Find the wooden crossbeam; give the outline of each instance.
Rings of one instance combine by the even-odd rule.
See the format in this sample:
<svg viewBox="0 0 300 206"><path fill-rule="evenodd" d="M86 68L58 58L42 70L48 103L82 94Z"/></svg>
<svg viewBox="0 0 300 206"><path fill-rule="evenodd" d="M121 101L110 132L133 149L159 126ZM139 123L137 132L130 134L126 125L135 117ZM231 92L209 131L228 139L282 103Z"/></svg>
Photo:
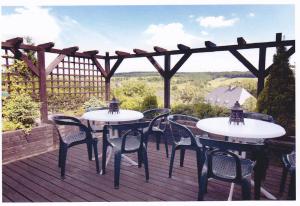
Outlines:
<svg viewBox="0 0 300 206"><path fill-rule="evenodd" d="M92 50L88 51L85 51L82 53L90 55L91 57L96 55L100 52L97 50Z"/></svg>
<svg viewBox="0 0 300 206"><path fill-rule="evenodd" d="M38 47L40 47L46 51L48 51L52 48L53 48L55 44L52 42L47 42L49 43L39 44Z"/></svg>
<svg viewBox="0 0 300 206"><path fill-rule="evenodd" d="M95 56L92 56L91 59L93 63L104 77L107 77L107 73L103 68Z"/></svg>
<svg viewBox="0 0 300 206"><path fill-rule="evenodd" d="M11 43L15 48L19 47L23 42L23 38L19 37L15 37L17 38L14 38L6 40L7 43Z"/></svg>
<svg viewBox="0 0 300 206"><path fill-rule="evenodd" d="M110 79L113 75L119 66L122 62L124 58L123 57L119 57L111 69L107 76L108 79Z"/></svg>
<svg viewBox="0 0 300 206"><path fill-rule="evenodd" d="M247 69L257 77L258 77L258 72L257 68L252 65L245 57L236 50L232 49L230 49L229 52L235 56Z"/></svg>
<svg viewBox="0 0 300 206"><path fill-rule="evenodd" d="M47 67L45 71L46 75L46 76L50 74L58 65L67 55L65 54L59 54Z"/></svg>
<svg viewBox="0 0 300 206"><path fill-rule="evenodd" d="M115 51L115 52L118 56L125 57L130 56L130 53L121 51L116 50L118 51Z"/></svg>
<svg viewBox="0 0 300 206"><path fill-rule="evenodd" d="M35 75L39 76L39 72L37 68L33 63L27 56L17 49L13 48L10 48L10 51L14 54L15 58L19 59L25 62L26 64L31 70Z"/></svg>
<svg viewBox="0 0 300 206"><path fill-rule="evenodd" d="M190 53L185 53L181 58L174 66L169 73L169 77L170 79L173 75L177 74L176 73L180 68L187 60L191 55L193 53L188 52Z"/></svg>
<svg viewBox="0 0 300 206"><path fill-rule="evenodd" d="M177 46L179 50L183 51L187 51L190 50L190 47L187 46L182 44L178 44Z"/></svg>
<svg viewBox="0 0 300 206"><path fill-rule="evenodd" d="M242 37L238 37L237 40L238 45L246 45L247 44L246 40Z"/></svg>
<svg viewBox="0 0 300 206"><path fill-rule="evenodd" d="M282 40L282 33L276 33L276 42L281 42Z"/></svg>
<svg viewBox="0 0 300 206"><path fill-rule="evenodd" d="M71 55L75 54L75 52L79 50L79 47L75 46L75 47L64 48L61 52L62 54Z"/></svg>
<svg viewBox="0 0 300 206"><path fill-rule="evenodd" d="M295 46L293 46L286 51L286 57L288 58L293 54L295 53ZM272 70L273 64L271 64L265 71L264 76L265 74L265 77L269 75L271 68Z"/></svg>
<svg viewBox="0 0 300 206"><path fill-rule="evenodd" d="M205 46L208 48L214 48L218 46L214 43L210 41L205 41Z"/></svg>
<svg viewBox="0 0 300 206"><path fill-rule="evenodd" d="M149 52L139 49L133 49L133 52L137 54L145 54Z"/></svg>
<svg viewBox="0 0 300 206"><path fill-rule="evenodd" d="M156 46L154 46L154 50L159 53L166 52L169 50Z"/></svg>

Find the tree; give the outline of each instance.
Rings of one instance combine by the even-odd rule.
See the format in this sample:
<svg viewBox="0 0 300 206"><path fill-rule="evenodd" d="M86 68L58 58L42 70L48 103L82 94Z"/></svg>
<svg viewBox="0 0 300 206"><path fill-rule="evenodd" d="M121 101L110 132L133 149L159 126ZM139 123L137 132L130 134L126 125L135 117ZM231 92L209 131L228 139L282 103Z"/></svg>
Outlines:
<svg viewBox="0 0 300 206"><path fill-rule="evenodd" d="M282 46L277 47L277 51L273 58L273 66L267 79L265 86L263 90L260 94L258 98L257 104L257 108L258 112L264 113L273 116L277 123L281 125L286 129L287 135L295 135L295 78L293 72L290 68L289 60L286 55L286 48Z"/></svg>

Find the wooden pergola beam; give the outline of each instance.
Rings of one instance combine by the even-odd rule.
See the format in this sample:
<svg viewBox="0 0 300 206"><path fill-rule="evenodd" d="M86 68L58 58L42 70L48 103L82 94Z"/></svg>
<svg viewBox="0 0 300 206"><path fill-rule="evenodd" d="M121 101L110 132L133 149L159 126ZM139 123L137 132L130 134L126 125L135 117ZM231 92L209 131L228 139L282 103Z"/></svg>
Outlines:
<svg viewBox="0 0 300 206"><path fill-rule="evenodd" d="M126 57L130 56L130 53L121 51L119 51L118 50L114 52L120 57Z"/></svg>
<svg viewBox="0 0 300 206"><path fill-rule="evenodd" d="M149 52L139 49L133 49L133 52L137 54L145 54Z"/></svg>
<svg viewBox="0 0 300 206"><path fill-rule="evenodd" d="M155 52L160 53L166 52L169 50L156 46L154 46L154 48Z"/></svg>
<svg viewBox="0 0 300 206"><path fill-rule="evenodd" d="M177 46L179 50L184 51L189 51L191 48L183 44L178 44Z"/></svg>
<svg viewBox="0 0 300 206"><path fill-rule="evenodd" d="M169 76L170 78L174 76L176 73L187 60L192 54L193 53L185 53L180 59L174 66L171 70L170 69Z"/></svg>
<svg viewBox="0 0 300 206"><path fill-rule="evenodd" d="M64 48L61 52L61 54L70 55L74 55L76 52L77 51L79 50L79 47L75 46L74 47Z"/></svg>
<svg viewBox="0 0 300 206"><path fill-rule="evenodd" d="M107 75L107 78L110 79L114 74L117 69L124 59L124 58L120 56L118 60L117 58L117 60L113 66L110 71Z"/></svg>
<svg viewBox="0 0 300 206"><path fill-rule="evenodd" d="M6 42L12 44L14 48L18 48L23 42L23 38L19 37L15 37L17 38L14 38L6 40Z"/></svg>
<svg viewBox="0 0 300 206"><path fill-rule="evenodd" d="M88 51L84 51L83 53L91 56L91 57L96 55L100 52L97 50L92 50Z"/></svg>
<svg viewBox="0 0 300 206"><path fill-rule="evenodd" d="M45 70L45 72L46 76L50 74L58 65L67 55L65 54L59 54L47 67Z"/></svg>
<svg viewBox="0 0 300 206"><path fill-rule="evenodd" d="M257 77L258 77L258 70L241 54L236 50L232 49L228 51L239 60L249 71Z"/></svg>
<svg viewBox="0 0 300 206"><path fill-rule="evenodd" d="M10 50L14 55L16 59L19 59L25 62L26 64L36 76L37 76L41 75L39 74L39 70L37 68L33 63L27 56L17 49L13 48L10 48Z"/></svg>
<svg viewBox="0 0 300 206"><path fill-rule="evenodd" d="M49 43L39 44L38 47L39 47L46 51L50 51L50 49L54 47L55 44L52 42L47 42Z"/></svg>
<svg viewBox="0 0 300 206"><path fill-rule="evenodd" d="M276 42L281 42L282 40L282 33L276 33Z"/></svg>
<svg viewBox="0 0 300 206"><path fill-rule="evenodd" d="M205 41L205 46L208 48L215 48L218 46L216 44L210 41Z"/></svg>
<svg viewBox="0 0 300 206"><path fill-rule="evenodd" d="M91 59L93 63L104 77L107 77L107 73L103 68L95 56L92 56Z"/></svg>
<svg viewBox="0 0 300 206"><path fill-rule="evenodd" d="M242 46L240 45L246 45L247 44L246 40L242 37L238 37L237 40L238 45Z"/></svg>

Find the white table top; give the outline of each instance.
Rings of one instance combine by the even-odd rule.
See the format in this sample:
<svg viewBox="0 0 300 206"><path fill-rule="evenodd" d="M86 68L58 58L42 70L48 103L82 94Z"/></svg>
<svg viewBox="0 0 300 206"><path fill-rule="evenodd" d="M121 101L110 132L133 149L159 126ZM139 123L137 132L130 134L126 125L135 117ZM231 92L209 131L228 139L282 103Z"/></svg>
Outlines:
<svg viewBox="0 0 300 206"><path fill-rule="evenodd" d="M198 121L196 126L200 129L206 132L224 136L242 138L262 138L262 139L279 137L284 135L286 132L284 128L279 125L259 120L245 118L244 120L245 124L240 123L239 125L231 123L229 123L229 117L217 117L215 118L209 118Z"/></svg>
<svg viewBox="0 0 300 206"><path fill-rule="evenodd" d="M125 110L121 109L120 108L119 113L113 113L115 114L108 113L108 110L97 110L84 113L82 117L84 119L92 121L111 122L115 122L132 121L141 119L144 117L143 113L137 111L129 110Z"/></svg>

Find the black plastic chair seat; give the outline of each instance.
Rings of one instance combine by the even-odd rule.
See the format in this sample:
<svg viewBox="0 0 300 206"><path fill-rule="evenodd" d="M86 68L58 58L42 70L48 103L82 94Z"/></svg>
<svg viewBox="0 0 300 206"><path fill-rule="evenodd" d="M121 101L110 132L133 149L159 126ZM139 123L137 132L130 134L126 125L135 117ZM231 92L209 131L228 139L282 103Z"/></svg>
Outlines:
<svg viewBox="0 0 300 206"><path fill-rule="evenodd" d="M90 125L92 132L95 132L93 133L98 132L102 132L103 130L103 126L101 125Z"/></svg>
<svg viewBox="0 0 300 206"><path fill-rule="evenodd" d="M80 132L71 134L62 138L63 140L66 144L70 144L76 142L81 141L85 139L86 139L86 133L82 131Z"/></svg>
<svg viewBox="0 0 300 206"><path fill-rule="evenodd" d="M236 162L234 158L230 156L224 155L214 155L212 158L212 170L215 175L220 177L223 178L230 179L234 179L236 176ZM242 178L246 178L246 177L250 176L254 166L254 162L248 159L241 159L241 166Z"/></svg>
<svg viewBox="0 0 300 206"><path fill-rule="evenodd" d="M180 139L176 144L178 145L187 146L191 145L191 140L192 139L188 138L181 137ZM196 143L198 147L202 147L202 146L199 139L200 136L195 136Z"/></svg>
<svg viewBox="0 0 300 206"><path fill-rule="evenodd" d="M125 149L126 151L130 151L137 150L140 146L140 140L135 136L127 136L126 142L125 145ZM121 150L122 140L122 138L112 138L109 140L110 142L113 146L115 148L119 150Z"/></svg>

